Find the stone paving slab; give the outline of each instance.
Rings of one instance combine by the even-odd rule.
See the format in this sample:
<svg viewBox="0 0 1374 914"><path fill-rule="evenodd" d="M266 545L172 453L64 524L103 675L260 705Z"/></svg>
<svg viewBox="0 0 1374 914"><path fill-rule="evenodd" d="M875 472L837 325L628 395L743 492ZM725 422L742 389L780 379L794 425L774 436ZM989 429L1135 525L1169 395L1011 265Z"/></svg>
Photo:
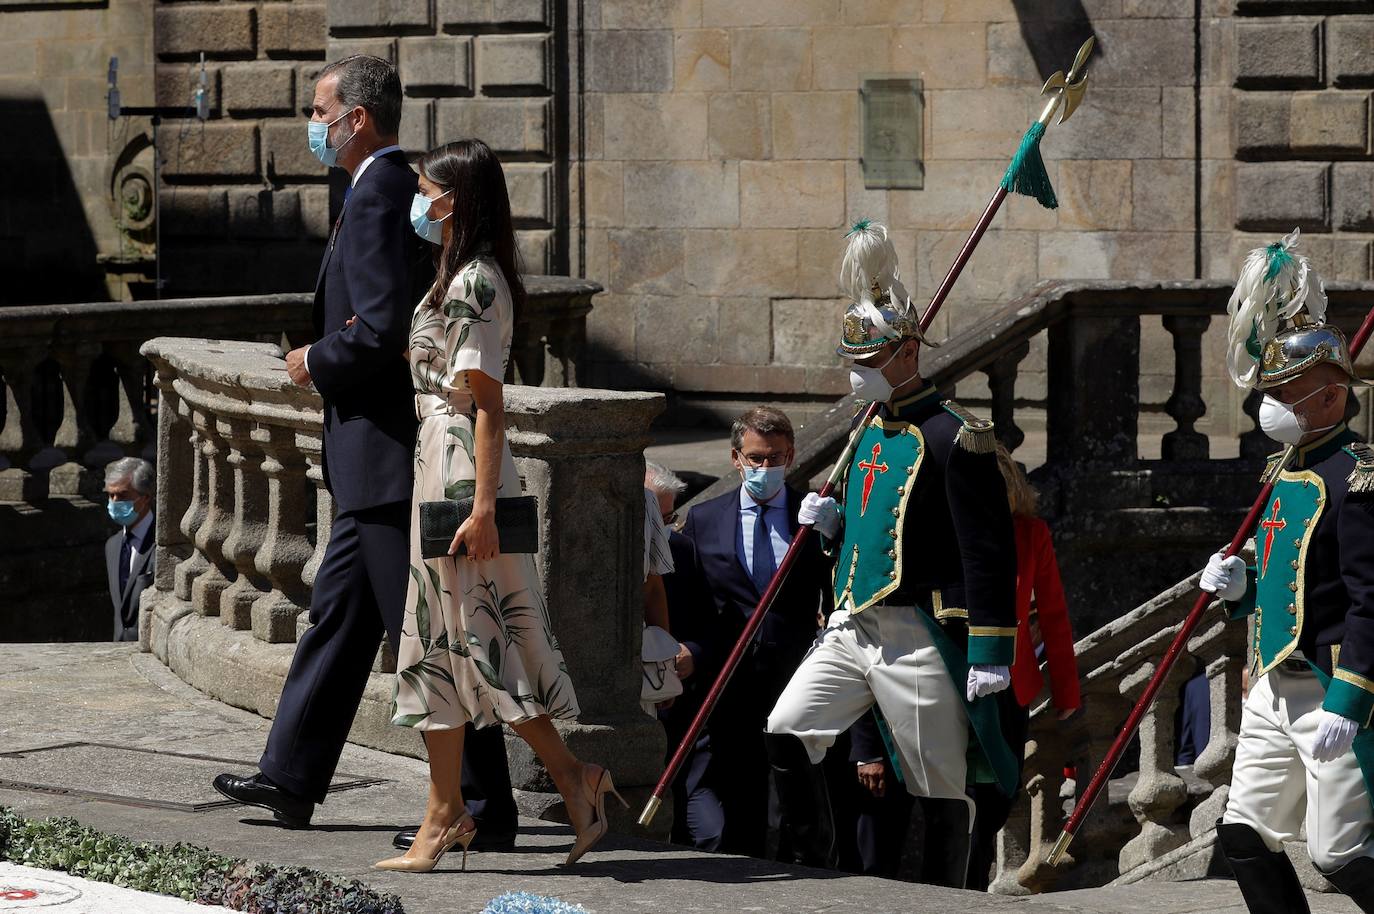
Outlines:
<svg viewBox="0 0 1374 914"><path fill-rule="evenodd" d="M190 811L234 805L212 787L213 776L228 769L253 768L254 762L89 742L75 742L0 754L0 786L80 795L89 798ZM369 785L376 780L336 772L329 789L333 792ZM156 780L122 778L119 773L140 770L156 771Z"/></svg>
<svg viewBox="0 0 1374 914"><path fill-rule="evenodd" d="M198 914L228 911L222 907L195 904L167 896L150 894L52 871L0 862L0 912L41 911L45 914Z"/></svg>
<svg viewBox="0 0 1374 914"><path fill-rule="evenodd" d="M511 890L554 896L601 914L671 910L680 914L787 911L799 914L957 912L978 914L1110 914L1139 911L1154 914L1230 914L1244 911L1234 884L1218 881L1145 885L1017 898L986 895L795 867L746 858L709 854L629 836L612 835L572 869L560 866L573 837L567 826L522 819L519 842L514 852L471 854L467 873L459 871L460 857L449 855L434 874L421 875L371 871L371 863L389 855L392 832L419 819L425 798L426 768L422 762L349 745L339 768L387 782L339 793L319 808L310 831L279 828L264 811L234 807L192 812L109 803L78 796L0 789L0 802L30 816L70 815L94 827L162 843L189 841L226 853L279 864L302 865L364 880L379 890L399 893L411 914L477 914L490 898ZM0 748L9 751L80 740L251 760L259 755L269 722L203 697L131 645L0 645ZM1357 909L1339 896L1316 896L1312 908L1318 914L1353 914ZM120 770L110 775L156 786L159 774L145 770Z"/></svg>

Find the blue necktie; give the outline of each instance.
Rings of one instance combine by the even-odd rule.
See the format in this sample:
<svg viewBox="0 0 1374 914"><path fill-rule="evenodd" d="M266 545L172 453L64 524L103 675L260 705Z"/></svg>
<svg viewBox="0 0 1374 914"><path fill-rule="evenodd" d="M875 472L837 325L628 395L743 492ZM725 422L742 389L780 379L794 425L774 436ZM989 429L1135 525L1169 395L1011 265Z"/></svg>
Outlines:
<svg viewBox="0 0 1374 914"><path fill-rule="evenodd" d="M344 199L344 203L346 204L351 194L353 187L351 183L345 188Z"/></svg>
<svg viewBox="0 0 1374 914"><path fill-rule="evenodd" d="M752 579L761 595L764 592L772 578L775 570L775 561L769 531L765 521L766 505L756 505L757 514L754 533L752 553Z"/></svg>
<svg viewBox="0 0 1374 914"><path fill-rule="evenodd" d="M118 582L121 596L126 589L130 573L130 565L133 552L132 544L133 538L131 534L126 531L120 549Z"/></svg>

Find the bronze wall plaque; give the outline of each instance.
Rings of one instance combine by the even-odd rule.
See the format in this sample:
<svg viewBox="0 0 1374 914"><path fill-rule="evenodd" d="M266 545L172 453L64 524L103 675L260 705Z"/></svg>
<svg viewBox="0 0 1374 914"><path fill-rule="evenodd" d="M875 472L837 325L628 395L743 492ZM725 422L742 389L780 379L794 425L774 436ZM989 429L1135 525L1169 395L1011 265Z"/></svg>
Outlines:
<svg viewBox="0 0 1374 914"><path fill-rule="evenodd" d="M866 189L923 189L922 134L923 106L921 79L895 76L864 76L860 90L862 151L860 160Z"/></svg>

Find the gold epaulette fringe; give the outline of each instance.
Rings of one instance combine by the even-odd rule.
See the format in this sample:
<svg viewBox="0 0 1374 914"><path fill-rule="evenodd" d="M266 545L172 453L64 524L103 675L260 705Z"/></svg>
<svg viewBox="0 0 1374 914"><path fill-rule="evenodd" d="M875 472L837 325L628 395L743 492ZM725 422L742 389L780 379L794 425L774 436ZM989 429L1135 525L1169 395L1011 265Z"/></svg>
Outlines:
<svg viewBox="0 0 1374 914"><path fill-rule="evenodd" d="M1273 477L1276 470L1283 457L1283 452L1270 455L1266 460L1266 465L1264 470L1261 475L1260 480L1262 484L1267 482Z"/></svg>
<svg viewBox="0 0 1374 914"><path fill-rule="evenodd" d="M960 420L962 424L956 435L956 443L963 449L969 452L979 454L986 454L995 452L997 442L992 421L978 417L953 400L944 400L941 405L948 412Z"/></svg>
<svg viewBox="0 0 1374 914"><path fill-rule="evenodd" d="M1346 450L1356 458L1356 465L1348 477L1349 492L1364 494L1374 492L1374 449L1368 444L1361 442L1357 442L1346 446Z"/></svg>

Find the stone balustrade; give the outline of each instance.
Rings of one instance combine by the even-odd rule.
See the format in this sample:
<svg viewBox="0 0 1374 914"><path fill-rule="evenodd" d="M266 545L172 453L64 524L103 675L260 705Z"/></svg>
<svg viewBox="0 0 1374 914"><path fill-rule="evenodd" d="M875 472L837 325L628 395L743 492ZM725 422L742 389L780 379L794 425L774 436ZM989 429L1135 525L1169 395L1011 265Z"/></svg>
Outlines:
<svg viewBox="0 0 1374 914"><path fill-rule="evenodd" d="M37 502L49 496L91 495L100 489L99 470L109 461L125 455L153 456L155 446L154 392L151 369L138 348L153 337L191 332L212 338L298 344L311 340L313 294L281 294L237 297L13 307L0 309L0 369L3 411L0 415L0 502ZM592 298L602 287L591 281L555 276L527 276L528 301L514 330L511 380L535 386L577 386ZM269 458L267 448L254 444L233 453L254 468ZM206 434L204 446L217 447L215 434ZM231 485L238 475L231 469L224 475Z"/></svg>
<svg viewBox="0 0 1374 914"><path fill-rule="evenodd" d="M157 337L141 348L157 371L157 578L141 605L141 642L183 679L219 700L272 716L298 633L308 624L310 589L328 539L333 506L321 475L322 422L320 397L288 380L279 348L274 344ZM639 709L639 652L642 621L643 454L650 422L665 406L662 394L509 385L505 388L509 440L527 491L541 503L539 564L545 597L584 711L579 722L560 726L576 753L609 764L629 790L646 793L663 767L662 728ZM389 725L394 659L379 646L379 659L351 738L384 750L421 754L417 733ZM512 771L517 788L548 793L547 777L521 741L512 740Z"/></svg>
<svg viewBox="0 0 1374 914"><path fill-rule="evenodd" d="M993 891L1007 894L1102 885L1119 878L1136 879L1155 874L1200 876L1211 872L1215 823L1224 808L1238 736L1241 701L1241 673L1246 657L1246 623L1228 622L1214 603L1140 722L1138 762L1133 763L1130 750L1079 831L1066 858L1053 868L1046 861L1071 808L1106 754L1125 719L1194 602L1198 580L1196 574L1075 644L1085 711L1066 722L1059 722L1050 703L1041 701L1032 716L1024 773L1025 789L1000 837ZM1192 766L1176 767L1175 721L1182 685L1200 669L1207 678L1211 710L1209 743Z"/></svg>

